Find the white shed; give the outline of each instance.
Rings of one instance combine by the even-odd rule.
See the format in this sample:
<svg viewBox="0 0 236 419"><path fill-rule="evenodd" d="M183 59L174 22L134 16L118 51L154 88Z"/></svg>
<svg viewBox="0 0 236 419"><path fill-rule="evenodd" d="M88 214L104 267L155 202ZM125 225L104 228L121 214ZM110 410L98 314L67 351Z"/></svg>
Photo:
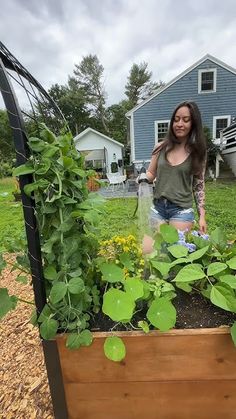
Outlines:
<svg viewBox="0 0 236 419"><path fill-rule="evenodd" d="M111 163L116 162L118 167L118 171L123 175L123 153L124 145L121 143L91 128L88 128L79 134L74 138L75 144L76 149L81 152L85 153L85 162L92 167L96 169L102 169L106 173L111 173Z"/></svg>

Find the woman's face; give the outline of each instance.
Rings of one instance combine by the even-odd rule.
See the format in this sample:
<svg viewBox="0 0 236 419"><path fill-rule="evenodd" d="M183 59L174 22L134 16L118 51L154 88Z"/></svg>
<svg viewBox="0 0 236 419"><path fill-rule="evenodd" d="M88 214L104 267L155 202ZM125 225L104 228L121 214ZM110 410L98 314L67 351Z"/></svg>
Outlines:
<svg viewBox="0 0 236 419"><path fill-rule="evenodd" d="M187 141L189 134L191 130L192 126L191 116L189 108L187 106L183 106L176 111L173 124L173 130L174 134L178 140L182 142Z"/></svg>

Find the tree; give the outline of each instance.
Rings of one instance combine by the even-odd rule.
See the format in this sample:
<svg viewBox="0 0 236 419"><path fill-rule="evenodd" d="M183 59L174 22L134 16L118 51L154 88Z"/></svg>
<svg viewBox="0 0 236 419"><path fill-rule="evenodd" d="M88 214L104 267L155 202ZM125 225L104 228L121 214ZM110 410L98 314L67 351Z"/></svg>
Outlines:
<svg viewBox="0 0 236 419"><path fill-rule="evenodd" d="M134 63L131 68L128 78L127 83L125 86L125 93L128 98L129 102L130 109L137 105L141 101L153 94L156 89L165 84L161 81L157 83L151 81L152 76L152 72L147 69L148 65L145 61L139 64L139 65Z"/></svg>
<svg viewBox="0 0 236 419"><path fill-rule="evenodd" d="M108 107L106 113L108 122L109 130L111 137L120 142L123 144L127 144L127 129L128 121L126 117L125 116L126 113L129 109L129 103L127 100L123 100L117 104L114 104Z"/></svg>
<svg viewBox="0 0 236 419"><path fill-rule="evenodd" d="M105 110L106 94L104 89L104 85L102 80L104 68L100 63L98 57L90 54L82 59L81 63L75 65L74 73L75 77L74 79L77 83L78 87L83 90L85 102L89 105L95 117L102 122L103 131L109 134L109 130L106 119L105 114Z"/></svg>
<svg viewBox="0 0 236 419"><path fill-rule="evenodd" d="M7 161L11 161L15 157L15 153L13 139L12 129L10 128L9 121L7 113L8 112L4 110L0 110L0 156L1 160Z"/></svg>
<svg viewBox="0 0 236 419"><path fill-rule="evenodd" d="M84 93L83 89L79 88L77 84L73 78L69 77L67 85L61 85L55 84L49 89L49 93L61 110L67 121L73 135L77 134L86 128L90 114L89 110L87 108L85 101Z"/></svg>

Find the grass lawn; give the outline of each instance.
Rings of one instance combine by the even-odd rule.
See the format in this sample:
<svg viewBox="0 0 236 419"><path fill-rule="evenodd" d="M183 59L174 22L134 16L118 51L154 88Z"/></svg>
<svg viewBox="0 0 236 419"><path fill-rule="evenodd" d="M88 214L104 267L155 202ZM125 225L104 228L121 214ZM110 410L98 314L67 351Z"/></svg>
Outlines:
<svg viewBox="0 0 236 419"><path fill-rule="evenodd" d="M228 235L236 236L236 181L231 183L206 182L206 207L208 228L210 232L218 226L224 229ZM117 234L119 235L138 234L137 218L133 217L137 201L136 198L126 198L124 199L115 199L107 200L105 206L106 210L106 214L100 223L100 239L108 239ZM5 239L19 236L23 230L23 220L21 204L14 201L12 193L16 187L12 179L0 180L0 250L3 245Z"/></svg>
<svg viewBox="0 0 236 419"><path fill-rule="evenodd" d="M15 185L13 179L9 178L4 179L0 179L0 251L4 246L4 241L10 238L18 238L22 234L23 230L23 215L21 202L15 202L13 194L12 194L15 190Z"/></svg>

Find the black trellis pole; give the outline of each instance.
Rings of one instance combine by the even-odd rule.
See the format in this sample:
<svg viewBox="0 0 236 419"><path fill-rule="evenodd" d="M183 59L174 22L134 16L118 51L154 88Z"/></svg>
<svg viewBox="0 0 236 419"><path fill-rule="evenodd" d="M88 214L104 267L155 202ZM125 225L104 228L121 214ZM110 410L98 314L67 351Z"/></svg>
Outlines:
<svg viewBox="0 0 236 419"><path fill-rule="evenodd" d="M37 314L40 314L46 302L46 296L44 283L40 245L40 240L35 213L34 201L24 193L24 186L32 182L32 175L22 175L19 179L21 192L23 209L28 247L28 254L30 263ZM16 98L13 89L2 60L0 58L0 88L2 95L5 104L13 134L17 162L17 166L25 163L30 155L29 149L27 143L27 138L24 127L23 117ZM50 341L42 340L45 360L55 416L56 419L67 419L68 416L66 404L62 377L60 364L56 341Z"/></svg>

